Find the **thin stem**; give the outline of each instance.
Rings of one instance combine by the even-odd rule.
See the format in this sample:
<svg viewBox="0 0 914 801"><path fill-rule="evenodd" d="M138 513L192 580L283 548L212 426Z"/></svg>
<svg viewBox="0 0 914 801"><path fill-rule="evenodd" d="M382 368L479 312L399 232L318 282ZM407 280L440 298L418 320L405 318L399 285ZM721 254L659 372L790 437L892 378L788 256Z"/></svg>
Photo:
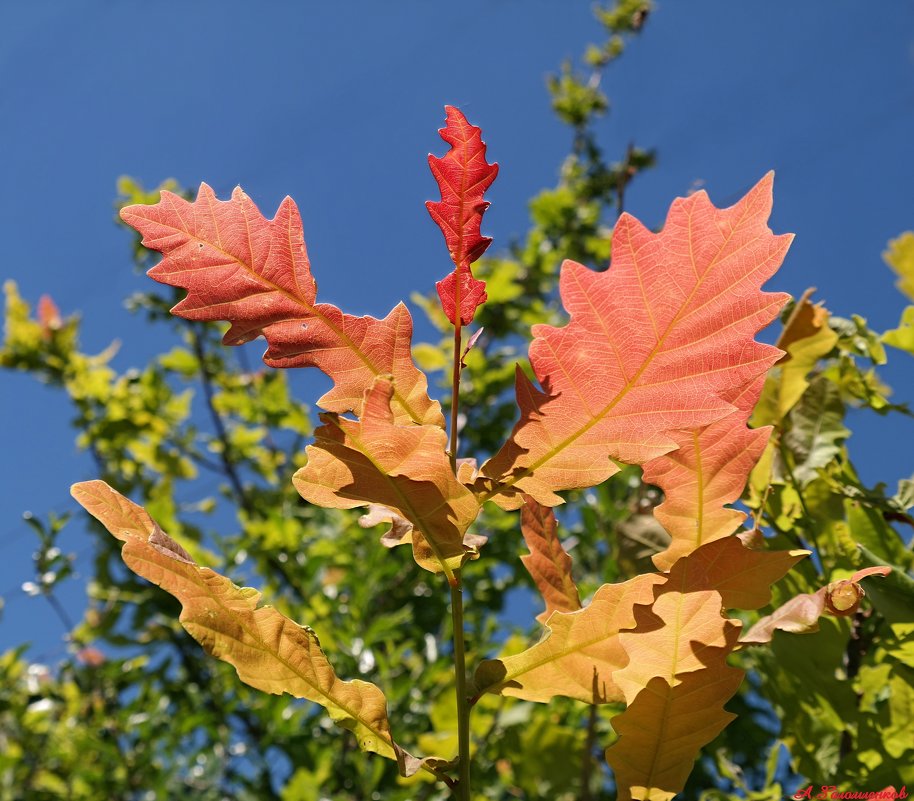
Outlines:
<svg viewBox="0 0 914 801"><path fill-rule="evenodd" d="M625 210L625 195L628 184L634 176L632 169L632 162L634 154L634 144L630 143L627 148L625 160L620 171L616 188L617 200L617 217L621 217Z"/></svg>
<svg viewBox="0 0 914 801"><path fill-rule="evenodd" d="M221 444L220 459L224 473L231 487L238 506L250 517L258 516L257 511L245 489L237 466L234 460L234 450L224 421L215 404L215 394L213 386L213 377L206 362L207 355L204 340L199 329L191 324L190 331L193 351L198 360L201 384L207 409L218 439ZM305 600L301 590L281 561L271 553L266 556L269 566L278 573L301 602Z"/></svg>
<svg viewBox="0 0 914 801"><path fill-rule="evenodd" d="M460 319L459 310L455 313L454 343L452 381L451 413L450 428L450 458L451 466L455 473L457 468L457 456L458 440L457 429L459 405L459 398L460 380L462 364L461 353L462 320Z"/></svg>
<svg viewBox="0 0 914 801"><path fill-rule="evenodd" d="M456 582L450 586L452 620L453 624L454 656L458 728L458 748L459 778L456 788L456 801L470 801L470 735L469 720L470 708L467 696L467 681L464 636L462 588L459 571L455 571Z"/></svg>
<svg viewBox="0 0 914 801"><path fill-rule="evenodd" d="M584 751L582 757L581 778L580 782L581 786L579 801L591 801L591 780L594 764L593 753L596 740L597 708L596 703L590 705L586 739Z"/></svg>
<svg viewBox="0 0 914 801"><path fill-rule="evenodd" d="M222 418L215 406L214 398L213 379L206 362L206 353L202 337L196 328L191 327L192 347L195 355L198 360L201 384L203 390L205 403L217 437L221 444L220 457L224 472L231 485L237 500L242 509L249 513L253 511L236 466L232 459L232 447L226 427Z"/></svg>
<svg viewBox="0 0 914 801"><path fill-rule="evenodd" d="M56 596L51 592L46 592L44 596L58 617L68 634L71 634L75 625L64 607Z"/></svg>

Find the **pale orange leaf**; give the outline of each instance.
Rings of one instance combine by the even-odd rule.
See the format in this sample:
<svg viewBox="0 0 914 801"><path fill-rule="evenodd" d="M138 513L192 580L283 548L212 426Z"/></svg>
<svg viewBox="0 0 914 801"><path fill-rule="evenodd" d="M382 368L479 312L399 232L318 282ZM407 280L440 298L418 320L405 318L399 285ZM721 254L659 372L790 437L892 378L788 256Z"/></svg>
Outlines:
<svg viewBox="0 0 914 801"><path fill-rule="evenodd" d="M635 611L638 605L652 603L654 586L666 580L658 574L645 574L619 584L606 584L599 588L590 603L582 609L572 612L554 612L546 622L546 632L540 642L519 654L482 662L476 672L475 682L478 693L493 692L533 701L546 702L557 695L569 697L590 703L602 703L621 700L622 695L613 678L615 672L625 665L628 658L620 643L620 631L635 626Z"/></svg>
<svg viewBox="0 0 914 801"><path fill-rule="evenodd" d="M699 548L675 564L669 574L671 586L678 586L681 592L690 592L712 590L720 593L723 607L729 609L759 609L771 601L771 585L782 578L795 564L809 555L810 551L803 550L775 551L747 547L740 537L733 536L720 539Z"/></svg>
<svg viewBox="0 0 914 801"><path fill-rule="evenodd" d="M164 533L146 511L99 480L75 484L71 490L73 497L123 543L122 556L128 568L175 596L182 603L180 622L208 653L232 665L244 683L268 693L287 694L323 705L336 723L354 732L362 749L396 760L403 775L410 775L422 767L434 773L439 761L419 760L406 752L392 739L385 696L377 686L361 680L345 681L338 678L320 647L315 631L296 623L269 606L259 606L261 595L256 589L236 587L228 578L195 563L183 548Z"/></svg>
<svg viewBox="0 0 914 801"><path fill-rule="evenodd" d="M732 534L746 518L745 514L728 506L740 498L749 475L763 451L771 431L769 427L754 430L747 428L747 422L764 384L764 374L758 374L751 382L728 397L736 410L722 419L702 428L672 434L678 449L645 463L643 477L645 482L660 487L664 492L665 500L653 510L656 518L671 535L671 543L665 551L654 555L653 560L658 569L667 570L680 558L705 544Z"/></svg>
<svg viewBox="0 0 914 801"><path fill-rule="evenodd" d="M293 476L293 483L305 500L330 508L352 508L375 505L386 507L393 512L390 519L398 541L405 541L410 533L415 559L420 566L433 572L443 572L452 581L454 570L476 554L473 546L464 542L467 530L478 514L478 504L471 492L458 481L450 466L445 432L436 425L396 425L391 405L394 390L392 382L380 377L365 394L360 421L355 421L331 414L322 414L323 425L315 431L315 443L307 448L308 463ZM384 514L372 506L368 522L384 520Z"/></svg>

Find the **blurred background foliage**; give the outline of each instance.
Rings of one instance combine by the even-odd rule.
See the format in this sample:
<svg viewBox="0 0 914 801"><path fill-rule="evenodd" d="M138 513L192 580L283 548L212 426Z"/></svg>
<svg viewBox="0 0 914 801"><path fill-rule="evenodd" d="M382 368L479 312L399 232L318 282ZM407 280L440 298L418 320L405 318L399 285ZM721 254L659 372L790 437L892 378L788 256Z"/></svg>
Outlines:
<svg viewBox="0 0 914 801"><path fill-rule="evenodd" d="M27 372L69 396L79 445L92 455L97 475L138 501L200 561L242 583L254 585L282 612L313 627L341 677L364 677L384 688L400 738L412 751L450 756L457 751L447 595L420 573L406 552L384 550L352 513L308 506L288 480L301 464L312 427L312 410L291 394L289 375L256 364L247 349L224 349L219 326L172 318L173 291L154 289L129 299L130 308L181 342L140 368L119 373L111 366L116 344L96 355L80 351L80 317L63 314L47 296L33 307L7 282L5 328L0 367ZM869 565L892 564L891 577L867 583L868 599L852 619L823 618L816 634L776 634L772 644L737 654L750 674L730 708L740 716L699 758L684 797L778 799L809 783L865 791L914 782L914 590L910 528L914 483L867 487L859 481L847 449L846 410L907 415L878 376L887 359L914 356L914 305L907 309L898 329L879 335L860 318L840 319L807 302L785 311L787 360L772 370L753 424L775 426L774 436L743 498L752 522L778 547L807 547L814 553L775 587L774 605ZM208 658L177 623L178 603L123 568L117 541L98 528L85 614L78 620L54 597L57 585L72 578L72 559L61 537L67 515L28 519L36 535L35 572L22 589L51 603L68 633L68 657L52 666L32 661L26 644L0 656L0 799L141 801L176 798L299 801L446 799L447 788L397 777L394 763L360 754L355 739L309 705L247 689L229 666ZM514 421L514 364L524 368L529 326L562 319L555 281L563 258L607 266L614 222L625 207L627 185L655 164L652 150L631 143L622 154L605 154L594 133L594 121L610 109L600 78L649 23L650 2L622 0L595 10L604 38L547 80L553 110L570 130L570 149L555 186L530 200L530 228L524 238L478 264L490 298L476 318L484 331L468 355L463 385L461 455L483 457L498 448ZM613 799L616 794L601 751L614 740L609 720L620 710L562 701L546 706L487 696L473 710L475 796L479 799ZM600 487L570 495L560 514L582 595L645 570L667 537L650 513L662 496L629 467ZM490 538L482 558L464 569L469 596L466 612L470 665L505 648L519 650L540 636L531 582L520 564L517 516L486 508L477 530ZM412 297L442 332L441 341L415 344L420 366L441 376L439 397L448 400L451 337L434 296ZM914 233L893 242L885 257L900 276L899 287L914 303ZM158 192L123 178L118 205L157 202ZM157 258L134 242L136 268L147 269ZM218 489L206 494L198 477L215 475Z"/></svg>

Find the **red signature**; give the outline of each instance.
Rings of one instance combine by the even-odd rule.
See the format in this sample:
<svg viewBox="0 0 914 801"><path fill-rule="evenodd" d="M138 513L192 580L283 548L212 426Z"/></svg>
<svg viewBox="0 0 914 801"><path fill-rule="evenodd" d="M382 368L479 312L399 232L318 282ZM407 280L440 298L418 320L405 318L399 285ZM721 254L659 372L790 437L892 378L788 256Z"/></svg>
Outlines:
<svg viewBox="0 0 914 801"><path fill-rule="evenodd" d="M871 801L895 801L895 799L904 799L908 797L905 785L898 790L891 786L879 791L840 790L834 785L822 785L816 790L813 785L809 786L796 792L792 797L796 801L803 799L819 801L845 801L849 800L854 801L860 800Z"/></svg>

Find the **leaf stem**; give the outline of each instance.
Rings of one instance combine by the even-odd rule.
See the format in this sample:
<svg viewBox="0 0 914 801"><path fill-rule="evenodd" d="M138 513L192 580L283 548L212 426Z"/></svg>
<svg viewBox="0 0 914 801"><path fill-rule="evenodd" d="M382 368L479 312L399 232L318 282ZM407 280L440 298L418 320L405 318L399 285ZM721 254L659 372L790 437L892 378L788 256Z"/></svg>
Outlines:
<svg viewBox="0 0 914 801"><path fill-rule="evenodd" d="M462 363L461 354L462 321L460 317L458 307L454 329L454 350L453 355L450 433L449 453L452 470L456 473L457 467L458 434L457 429L459 405L459 394Z"/></svg>
<svg viewBox="0 0 914 801"><path fill-rule="evenodd" d="M451 607L453 626L454 660L456 683L457 716L458 724L458 755L459 779L456 785L456 801L470 801L470 736L469 721L470 707L467 696L467 678L464 639L462 584L459 570L455 570L456 583L450 585Z"/></svg>

